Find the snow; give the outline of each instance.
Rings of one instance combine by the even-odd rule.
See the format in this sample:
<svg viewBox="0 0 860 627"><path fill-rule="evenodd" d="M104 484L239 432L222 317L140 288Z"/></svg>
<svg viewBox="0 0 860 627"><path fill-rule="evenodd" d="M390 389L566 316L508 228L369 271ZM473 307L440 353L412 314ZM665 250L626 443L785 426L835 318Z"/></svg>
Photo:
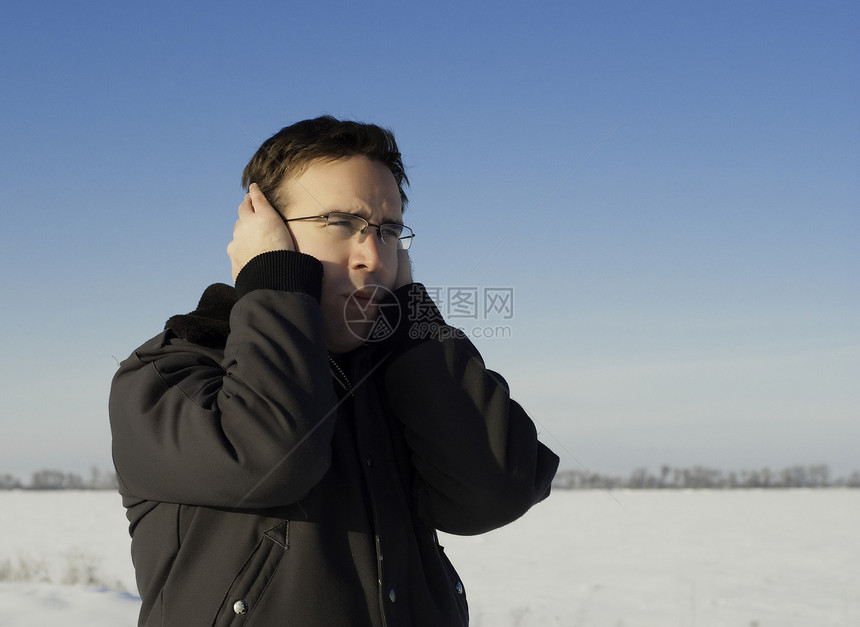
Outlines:
<svg viewBox="0 0 860 627"><path fill-rule="evenodd" d="M841 490L751 491L687 491L557 492L518 522L479 538L445 537L446 549L467 585L467 592L478 608L472 624L484 627L564 625L647 626L771 626L787 627L860 626L860 491Z"/></svg>
<svg viewBox="0 0 860 627"><path fill-rule="evenodd" d="M648 627L828 627L860 627L860 490L826 490L557 492L521 519L506 527L479 537L439 537L466 584L474 627ZM126 523L118 495L110 492L11 492L0 492L0 572L7 575L0 585L0 627L24 627L60 624L72 627L134 627L140 600L135 595Z"/></svg>
<svg viewBox="0 0 860 627"><path fill-rule="evenodd" d="M47 627L52 625L106 627L132 627L136 625L140 599L130 594L79 586L68 586L33 583L9 583L0 585L0 624L4 627Z"/></svg>

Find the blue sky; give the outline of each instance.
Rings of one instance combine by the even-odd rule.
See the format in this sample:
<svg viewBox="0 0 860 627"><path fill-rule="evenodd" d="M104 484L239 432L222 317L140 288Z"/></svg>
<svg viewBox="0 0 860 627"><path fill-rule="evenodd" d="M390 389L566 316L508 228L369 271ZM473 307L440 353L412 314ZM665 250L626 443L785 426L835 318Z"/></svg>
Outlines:
<svg viewBox="0 0 860 627"><path fill-rule="evenodd" d="M191 310L205 285L231 279L226 249L241 196L240 173L259 144L285 124L324 113L379 123L396 131L412 183L406 221L418 234L413 250L416 278L432 288L512 288L514 316L451 320L476 335L504 327L501 338L474 338L490 367L502 372L566 467L623 473L641 466L704 464L728 470L828 462L837 474L857 469L856 442L860 441L860 74L860 8L852 2L640 2L426 3L235 3L81 3L6 2L0 24L0 217L3 339L0 471L22 476L46 467L82 472L110 465L106 399L116 362L160 329L169 315Z"/></svg>

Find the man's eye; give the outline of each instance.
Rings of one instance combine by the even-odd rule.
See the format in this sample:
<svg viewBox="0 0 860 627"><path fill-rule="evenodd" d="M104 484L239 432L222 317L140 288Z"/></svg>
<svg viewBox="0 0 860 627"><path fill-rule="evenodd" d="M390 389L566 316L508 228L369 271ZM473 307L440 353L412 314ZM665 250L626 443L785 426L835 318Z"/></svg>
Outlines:
<svg viewBox="0 0 860 627"><path fill-rule="evenodd" d="M383 224L380 230L382 238L389 238L398 239L401 235L403 231L404 227L402 225L394 224Z"/></svg>
<svg viewBox="0 0 860 627"><path fill-rule="evenodd" d="M339 237L345 238L349 238L356 232L363 228L363 223L347 214L340 214L336 215L329 215L327 222L327 230L331 233Z"/></svg>

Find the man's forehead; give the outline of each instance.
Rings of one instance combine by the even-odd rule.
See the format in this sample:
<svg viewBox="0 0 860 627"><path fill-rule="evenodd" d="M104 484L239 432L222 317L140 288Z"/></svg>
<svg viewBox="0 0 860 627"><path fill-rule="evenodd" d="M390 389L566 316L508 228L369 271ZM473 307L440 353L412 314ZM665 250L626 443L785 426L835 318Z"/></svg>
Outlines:
<svg viewBox="0 0 860 627"><path fill-rule="evenodd" d="M327 211L344 211L361 214L365 210L383 211L386 218L399 218L403 215L400 191L393 174L382 162L374 161L362 156L351 156L337 159L318 159L310 163L298 174L287 175L279 187L279 196L284 200L289 199L289 203L306 204L303 200L313 202Z"/></svg>

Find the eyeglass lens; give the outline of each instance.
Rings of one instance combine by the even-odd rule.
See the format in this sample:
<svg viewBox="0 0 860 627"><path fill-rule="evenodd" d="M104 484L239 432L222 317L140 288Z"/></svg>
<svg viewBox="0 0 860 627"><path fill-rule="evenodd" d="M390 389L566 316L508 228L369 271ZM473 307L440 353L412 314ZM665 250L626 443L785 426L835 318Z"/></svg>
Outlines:
<svg viewBox="0 0 860 627"><path fill-rule="evenodd" d="M348 239L360 232L366 231L371 225L363 218L352 214L336 213L330 213L327 218L326 229L341 239ZM395 245L406 250L411 245L412 237L411 229L402 225L390 223L377 226L381 241L386 245Z"/></svg>

